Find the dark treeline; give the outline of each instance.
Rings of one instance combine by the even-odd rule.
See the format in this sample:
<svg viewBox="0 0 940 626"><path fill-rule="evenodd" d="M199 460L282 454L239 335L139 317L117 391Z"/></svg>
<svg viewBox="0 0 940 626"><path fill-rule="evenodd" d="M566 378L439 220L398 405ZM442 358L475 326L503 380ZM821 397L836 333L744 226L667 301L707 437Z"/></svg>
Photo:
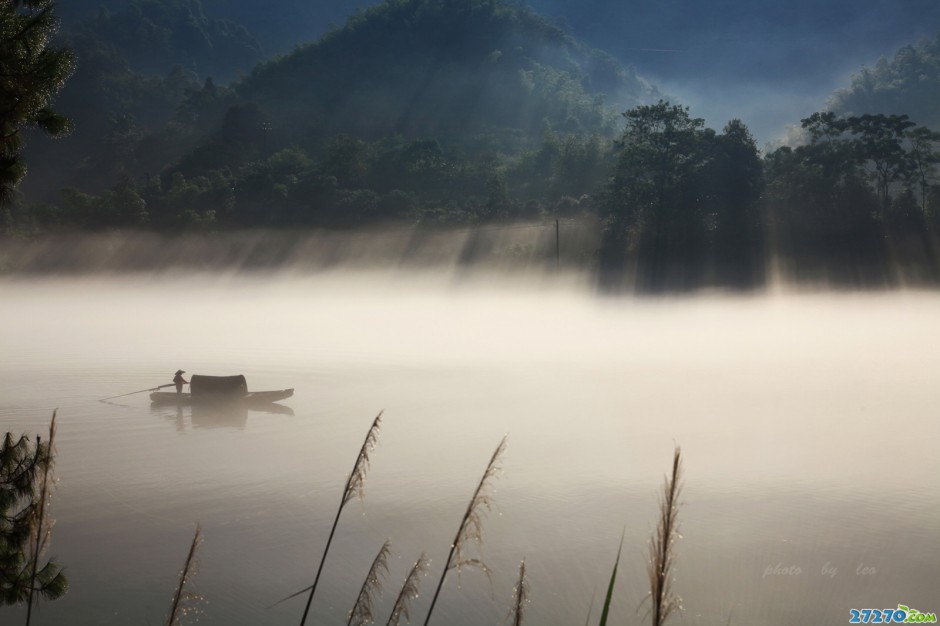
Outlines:
<svg viewBox="0 0 940 626"><path fill-rule="evenodd" d="M50 232L134 227L173 232L262 227L348 228L390 222L420 225L477 225L561 217L599 220L604 228L603 246L594 252L605 286L628 285L642 291L682 290L712 285L745 289L760 287L767 279L771 260L790 278L857 286L892 285L900 280L931 284L938 279L937 232L940 222L940 135L901 116L871 115L844 117L820 112L802 121L807 143L795 148L782 147L762 156L742 121L731 120L720 133L708 128L686 108L661 101L625 112L626 128L617 140L547 131L539 148L514 157L470 158L436 140L409 140L399 137L370 142L344 135L333 137L319 154L311 155L297 145L266 153L264 132L245 132L259 127L261 112L253 104L232 109L212 139L171 170L142 181L127 176L99 196L66 189L61 203L25 206L11 220L16 228ZM231 162L205 172L199 162L214 153Z"/></svg>
<svg viewBox="0 0 940 626"><path fill-rule="evenodd" d="M733 119L719 135L683 108L662 102L654 106L643 106L625 113L627 128L619 145L619 159L599 207L608 220L602 266L604 279L614 284L622 283L624 267L635 274L629 278L638 290L656 291L714 285L747 288L759 286L768 278L768 262L776 263L784 276L798 280L861 286L877 286L905 282L936 283L939 269L936 255L937 229L940 224L940 188L936 164L940 163L940 135L901 116L881 114L841 117L826 111L801 120L806 142L797 148L781 147L761 157L744 123Z"/></svg>
<svg viewBox="0 0 940 626"><path fill-rule="evenodd" d="M206 17L199 0L137 0L67 28L61 45L75 53L78 69L56 102L56 110L71 117L76 130L71 138L42 143L26 155L31 168L23 193L0 206L0 229L12 235L138 227L167 233L254 228L349 228L379 224L468 225L578 217L603 224L603 246L591 252L605 285L652 292L708 286L756 288L777 270L794 279L866 286L937 281L936 230L940 217L938 134L900 114L815 114L803 121L803 141L762 155L744 122L732 120L718 133L682 107L667 103L648 82L603 53L587 48L527 8L498 0L388 0L360 13L316 42L254 66L250 73L228 84L212 79L251 65L261 53L249 31L232 22ZM931 46L920 46L922 60L933 58ZM627 111L619 122L611 101Z"/></svg>

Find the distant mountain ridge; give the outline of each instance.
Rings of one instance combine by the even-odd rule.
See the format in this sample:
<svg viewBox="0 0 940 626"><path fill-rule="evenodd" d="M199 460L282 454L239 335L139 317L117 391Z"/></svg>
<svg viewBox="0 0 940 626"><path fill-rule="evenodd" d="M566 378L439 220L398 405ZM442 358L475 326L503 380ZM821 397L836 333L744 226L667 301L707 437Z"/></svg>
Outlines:
<svg viewBox="0 0 940 626"><path fill-rule="evenodd" d="M388 0L350 17L345 26L285 56L261 64L235 88L242 98L257 102L285 132L313 139L326 132L346 133L369 139L395 134L449 138L490 135L502 150L511 150L549 130L611 136L617 129L617 111L658 99L663 94L633 70L623 68L613 57L585 46L527 8L499 0Z"/></svg>

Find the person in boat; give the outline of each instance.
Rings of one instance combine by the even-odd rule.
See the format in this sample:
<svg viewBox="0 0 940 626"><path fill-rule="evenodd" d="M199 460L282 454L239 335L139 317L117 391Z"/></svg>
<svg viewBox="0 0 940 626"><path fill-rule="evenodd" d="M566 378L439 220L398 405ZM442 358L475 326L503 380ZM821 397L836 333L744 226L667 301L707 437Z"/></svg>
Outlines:
<svg viewBox="0 0 940 626"><path fill-rule="evenodd" d="M182 394L182 389L184 384L189 384L189 382L184 379L182 375L186 372L182 370L178 370L175 375L173 381L176 387L177 394Z"/></svg>

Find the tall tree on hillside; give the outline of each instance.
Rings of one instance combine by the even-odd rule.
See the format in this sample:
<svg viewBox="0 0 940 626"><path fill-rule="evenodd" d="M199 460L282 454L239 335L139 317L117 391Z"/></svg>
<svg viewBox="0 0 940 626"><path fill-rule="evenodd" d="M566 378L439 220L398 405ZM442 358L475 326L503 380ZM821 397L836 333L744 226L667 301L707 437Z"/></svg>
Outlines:
<svg viewBox="0 0 940 626"><path fill-rule="evenodd" d="M850 117L846 121L848 131L856 137L856 144L860 160L870 162L873 169L872 175L876 182L879 195L881 199L883 211L887 210L890 203L889 191L891 184L904 178L908 174L909 161L903 144L906 131L916 125L905 115L864 114L858 117Z"/></svg>
<svg viewBox="0 0 940 626"><path fill-rule="evenodd" d="M917 127L908 130L906 134L911 147L908 153L908 169L912 182L916 182L919 188L921 203L921 209L926 215L927 205L931 183L935 180L937 172L937 164L940 164L940 152L935 147L940 141L940 134L925 127Z"/></svg>
<svg viewBox="0 0 940 626"><path fill-rule="evenodd" d="M756 143L746 125L740 119L732 119L717 138L713 157L705 172L706 199L710 227L713 232L713 241L717 278L722 282L738 288L755 287L761 282L763 273L763 225L758 206L763 184L763 167Z"/></svg>
<svg viewBox="0 0 940 626"><path fill-rule="evenodd" d="M606 199L610 233L608 245L621 246L630 236L621 234L628 231L638 242L639 285L641 289L658 290L667 286L667 263L680 263L686 267L701 267L701 263L693 263L703 250L701 171L712 157L715 135L713 130L704 128L704 119L690 117L688 108L661 101L655 105L640 106L623 114L628 123L621 140L621 152Z"/></svg>
<svg viewBox="0 0 940 626"><path fill-rule="evenodd" d="M52 100L74 70L75 60L70 50L50 45L59 25L53 11L53 0L8 0L0 4L0 205L8 204L17 185L25 175L26 167L20 156L23 143L21 132L24 126L35 126L54 137L64 136L70 129L70 122L51 108Z"/></svg>

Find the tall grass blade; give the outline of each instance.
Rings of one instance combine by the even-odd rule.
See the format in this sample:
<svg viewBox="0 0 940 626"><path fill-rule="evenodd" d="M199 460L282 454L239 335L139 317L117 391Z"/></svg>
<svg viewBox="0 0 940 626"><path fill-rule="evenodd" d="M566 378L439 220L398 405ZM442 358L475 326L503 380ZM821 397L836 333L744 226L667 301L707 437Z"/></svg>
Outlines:
<svg viewBox="0 0 940 626"><path fill-rule="evenodd" d="M609 614L619 563L621 555L624 537L623 532L621 539L608 587L602 611L600 622L600 626L606 626Z"/></svg>
<svg viewBox="0 0 940 626"><path fill-rule="evenodd" d="M364 484L369 465L369 455L378 442L382 415L384 411L380 411L374 420L366 436L345 486L340 504L338 509L313 583L310 588L310 592L301 621L301 626L305 625L320 576L343 509L348 502L357 494L361 499L364 494Z"/></svg>
<svg viewBox="0 0 940 626"><path fill-rule="evenodd" d="M523 559L520 565L519 577L516 585L513 590L513 603L509 615L513 626L520 626L524 623L525 611L529 601L529 589L525 574L525 560Z"/></svg>
<svg viewBox="0 0 940 626"><path fill-rule="evenodd" d="M388 558L390 554L390 541L386 540L374 560L361 587L357 600L349 614L347 626L366 626L374 621L374 598L381 594L383 577L388 575Z"/></svg>
<svg viewBox="0 0 940 626"><path fill-rule="evenodd" d="M681 450L677 446L674 453L671 477L666 477L660 501L659 520L650 544L650 558L648 566L648 573L650 584L652 626L662 626L674 611L681 610L681 599L671 589L673 567L675 556L675 544L680 537L677 515L678 511L678 500L681 489Z"/></svg>
<svg viewBox="0 0 940 626"><path fill-rule="evenodd" d="M424 625L428 625L435 606L448 572L454 568L459 569L462 565L477 566L487 572L485 564L479 559L468 558L465 553L466 543L471 542L481 545L483 537L483 520L485 513L492 509L492 498L489 492L491 482L499 471L498 462L505 449L506 441L505 436L495 450L462 518L447 558L442 574L435 591Z"/></svg>
<svg viewBox="0 0 940 626"><path fill-rule="evenodd" d="M589 626L592 613L593 609L593 604L596 598L596 590L592 595L591 601L590 601L588 614L586 619L585 626Z"/></svg>
<svg viewBox="0 0 940 626"><path fill-rule="evenodd" d="M422 553L419 558L415 563L407 576L394 605L386 626L399 626L402 616L410 623L409 601L418 597L421 576L425 574L428 568L430 562L426 555Z"/></svg>
<svg viewBox="0 0 940 626"><path fill-rule="evenodd" d="M42 475L39 497L37 504L35 527L34 526L35 542L32 548L27 609L26 626L30 624L35 592L39 581L39 591L47 598L54 599L64 594L67 588L67 583L60 569L50 563L39 570L39 560L51 535L51 526L45 516L51 487L54 482L53 474L55 453L55 441L57 410L53 412L50 424L48 440L44 447L38 436L36 450L37 465L41 467Z"/></svg>
<svg viewBox="0 0 940 626"><path fill-rule="evenodd" d="M179 626L181 618L194 611L188 604L199 599L198 595L186 589L187 585L196 574L196 552L202 541L201 527L197 524L193 539L182 571L179 580L169 614L166 621L166 626Z"/></svg>

